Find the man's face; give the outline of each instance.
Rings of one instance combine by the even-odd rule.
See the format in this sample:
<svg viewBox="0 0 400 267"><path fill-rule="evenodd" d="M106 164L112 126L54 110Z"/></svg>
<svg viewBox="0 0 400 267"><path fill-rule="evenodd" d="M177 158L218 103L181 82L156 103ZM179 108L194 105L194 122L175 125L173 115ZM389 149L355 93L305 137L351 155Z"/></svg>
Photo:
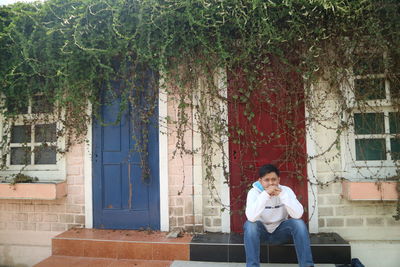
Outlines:
<svg viewBox="0 0 400 267"><path fill-rule="evenodd" d="M280 178L279 177L275 172L271 172L260 178L259 179L259 180L261 184L264 188L268 188L270 186L275 186L279 185Z"/></svg>

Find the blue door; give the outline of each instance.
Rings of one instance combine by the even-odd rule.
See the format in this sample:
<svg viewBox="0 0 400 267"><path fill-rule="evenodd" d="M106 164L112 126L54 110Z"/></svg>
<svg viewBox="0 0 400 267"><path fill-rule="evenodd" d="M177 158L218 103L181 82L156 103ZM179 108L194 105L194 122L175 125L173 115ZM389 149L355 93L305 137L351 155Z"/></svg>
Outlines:
<svg viewBox="0 0 400 267"><path fill-rule="evenodd" d="M150 228L156 230L160 228L159 193L158 112L158 107L149 125L143 126L148 128L149 140L146 158L151 176L143 175L141 160L141 154L135 151L134 146L143 131L134 126L134 116L139 114L126 103L126 110L120 115L121 99L114 101L110 104L104 104L101 109L101 113L104 120L102 124L95 120L93 127L93 191L94 227L108 229L131 229Z"/></svg>

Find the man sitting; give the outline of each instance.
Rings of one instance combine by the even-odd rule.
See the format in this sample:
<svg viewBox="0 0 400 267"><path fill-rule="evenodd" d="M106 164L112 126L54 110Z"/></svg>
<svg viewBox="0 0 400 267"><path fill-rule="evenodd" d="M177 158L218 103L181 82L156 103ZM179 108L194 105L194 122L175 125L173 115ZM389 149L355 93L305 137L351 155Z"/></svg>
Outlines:
<svg viewBox="0 0 400 267"><path fill-rule="evenodd" d="M244 239L246 255L246 263L247 267L259 266L260 262L260 242L266 242L272 244L281 244L293 240L295 247L299 266L304 267L314 266L312 256L310 245L309 234L306 226L302 219L300 219L303 214L303 207L297 199L293 191L287 186L280 185L279 170L274 165L268 164L263 166L259 170L259 180L253 183L253 188L248 192L246 206L246 214L247 220L244 226Z"/></svg>

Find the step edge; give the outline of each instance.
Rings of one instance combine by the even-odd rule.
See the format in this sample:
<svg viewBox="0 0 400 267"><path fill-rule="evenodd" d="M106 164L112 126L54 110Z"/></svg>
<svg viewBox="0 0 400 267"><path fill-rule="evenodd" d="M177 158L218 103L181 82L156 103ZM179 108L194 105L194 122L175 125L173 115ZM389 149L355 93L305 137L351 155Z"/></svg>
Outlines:
<svg viewBox="0 0 400 267"><path fill-rule="evenodd" d="M106 242L120 242L133 243L137 243L162 244L181 244L179 245L186 244L192 244L189 242L169 242L145 241L127 240L116 240L100 239L96 239L78 238L52 238L52 240L67 240L86 241L94 241L99 242L97 241Z"/></svg>
<svg viewBox="0 0 400 267"><path fill-rule="evenodd" d="M214 243L206 242L208 243L202 242L179 242L157 241L151 241L129 240L118 240L100 239L78 238L56 237L51 239L53 240L68 240L85 241L106 242L116 242L137 243L159 244L178 244L183 245L181 244L198 245L212 245L219 246L217 245L238 246L242 246L245 244L241 243ZM311 247L348 247L352 246L348 243L346 244L310 244ZM294 244L282 244L278 245L260 244L263 246L294 246Z"/></svg>

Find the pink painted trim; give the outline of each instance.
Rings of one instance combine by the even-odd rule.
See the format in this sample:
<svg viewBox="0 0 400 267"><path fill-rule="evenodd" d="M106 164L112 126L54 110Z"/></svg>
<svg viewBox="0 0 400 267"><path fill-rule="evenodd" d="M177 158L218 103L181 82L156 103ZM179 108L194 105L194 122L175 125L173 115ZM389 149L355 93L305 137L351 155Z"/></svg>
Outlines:
<svg viewBox="0 0 400 267"><path fill-rule="evenodd" d="M67 184L65 181L58 183L19 183L15 185L11 185L7 183L0 184L0 199L31 199L50 200L54 200L58 198L61 198L67 195Z"/></svg>
<svg viewBox="0 0 400 267"><path fill-rule="evenodd" d="M398 199L398 193L396 189L397 182L354 182L346 181L342 183L342 196L349 200L389 200L393 201Z"/></svg>

